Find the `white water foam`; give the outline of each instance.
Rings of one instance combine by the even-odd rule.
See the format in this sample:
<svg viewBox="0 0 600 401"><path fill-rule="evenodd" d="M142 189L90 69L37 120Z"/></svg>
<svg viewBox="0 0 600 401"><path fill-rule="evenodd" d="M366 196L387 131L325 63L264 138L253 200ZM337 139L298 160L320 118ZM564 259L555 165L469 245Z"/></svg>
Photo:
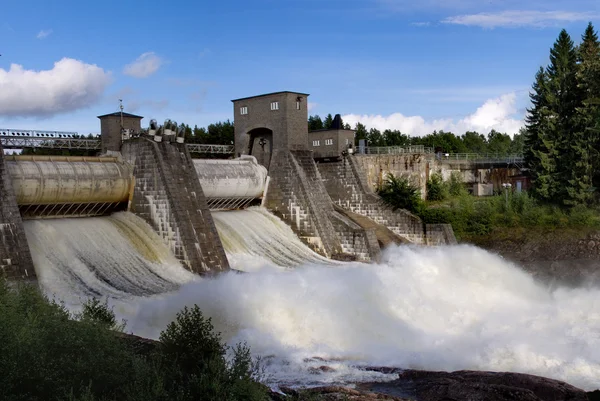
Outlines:
<svg viewBox="0 0 600 401"><path fill-rule="evenodd" d="M249 274L228 273L212 279L195 279L160 250L160 263L139 260L145 253L131 250L130 235L119 236L114 223L102 217L89 226L86 220L26 222L26 227L40 280L46 290L65 298L96 291L115 298L118 313L128 321L128 331L154 339L185 305L198 304L229 344L246 340L256 355L267 356L267 383L304 385L390 379L395 376L364 372L356 366L375 365L434 370L474 369L531 373L561 380L587 390L600 388L600 289L548 289L537 283L528 275L501 258L477 248L463 245L437 248L394 246L388 249L380 265L359 264L319 265L315 260L291 270L283 270L271 259L260 269L254 266ZM270 229L241 217L228 222L235 234L238 225L252 228L252 232ZM246 241L247 252L260 255L257 245ZM323 365L335 370L315 374L311 369ZM100 270L107 277L120 277L108 283L96 277ZM158 239L146 232L144 242ZM128 294L130 283L136 296Z"/></svg>

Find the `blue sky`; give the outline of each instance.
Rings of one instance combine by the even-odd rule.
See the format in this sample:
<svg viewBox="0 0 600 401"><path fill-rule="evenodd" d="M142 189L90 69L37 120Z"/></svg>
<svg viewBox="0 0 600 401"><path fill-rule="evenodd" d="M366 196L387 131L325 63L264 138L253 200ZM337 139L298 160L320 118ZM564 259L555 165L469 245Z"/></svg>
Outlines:
<svg viewBox="0 0 600 401"><path fill-rule="evenodd" d="M350 122L360 121L377 128L397 128L416 136L434 129L451 129L460 134L467 129L517 131L528 102L527 94L537 68L548 61L548 51L562 28L566 28L577 43L589 20L600 26L600 6L596 0L551 1L440 0L274 0L168 1L104 1L100 2L25 0L3 2L0 34L0 128L66 130L84 133L100 131L97 115L118 110L118 99L123 98L125 110L145 116L144 125L151 117L161 121L167 118L201 126L233 117L231 99L280 90L309 92L310 114L340 113Z"/></svg>

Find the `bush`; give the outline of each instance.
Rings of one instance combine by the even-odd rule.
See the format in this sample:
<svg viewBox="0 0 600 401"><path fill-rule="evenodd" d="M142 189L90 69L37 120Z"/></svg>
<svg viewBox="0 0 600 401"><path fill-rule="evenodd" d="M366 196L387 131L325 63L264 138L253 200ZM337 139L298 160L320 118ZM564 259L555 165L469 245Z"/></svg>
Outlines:
<svg viewBox="0 0 600 401"><path fill-rule="evenodd" d="M418 213L423 205L420 195L419 189L408 181L408 179L403 177L397 177L392 174L388 174L383 186L378 192L383 201L395 210L400 209L405 209L412 212Z"/></svg>
<svg viewBox="0 0 600 401"><path fill-rule="evenodd" d="M432 201L442 201L448 197L448 191L447 187L443 181L443 177L439 174L435 173L436 174L432 174L426 185L427 191L427 200Z"/></svg>
<svg viewBox="0 0 600 401"><path fill-rule="evenodd" d="M450 195L455 197L462 196L468 194L468 192L464 184L463 178L459 172L451 172L450 179L448 183L448 191Z"/></svg>

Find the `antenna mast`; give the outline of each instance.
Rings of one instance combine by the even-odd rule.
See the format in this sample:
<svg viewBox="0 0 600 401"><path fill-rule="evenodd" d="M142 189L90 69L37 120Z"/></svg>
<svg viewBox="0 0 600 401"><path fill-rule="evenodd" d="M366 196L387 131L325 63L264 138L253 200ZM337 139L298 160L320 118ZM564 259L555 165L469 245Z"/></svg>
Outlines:
<svg viewBox="0 0 600 401"><path fill-rule="evenodd" d="M123 110L124 108L122 103L122 99L119 99L120 117L120 121L121 131L122 133L124 129L123 122Z"/></svg>

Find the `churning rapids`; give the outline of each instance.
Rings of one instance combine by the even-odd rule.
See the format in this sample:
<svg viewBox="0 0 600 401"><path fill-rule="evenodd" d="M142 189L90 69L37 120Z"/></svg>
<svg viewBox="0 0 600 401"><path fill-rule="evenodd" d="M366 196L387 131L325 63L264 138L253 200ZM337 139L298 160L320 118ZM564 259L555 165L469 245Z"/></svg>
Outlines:
<svg viewBox="0 0 600 401"><path fill-rule="evenodd" d="M213 279L198 278L181 267L149 226L131 213L120 213L103 218L27 221L25 225L39 281L46 292L61 299L74 310L86 296L108 296L117 313L127 321L127 330L154 339L185 305L198 304L228 343L246 341L256 355L264 356L267 383L306 385L392 379L396 377L362 370L360 366L373 365L435 370L474 369L530 373L562 380L586 390L600 388L600 288L546 288L516 267L496 256L470 245L434 248L395 246L386 250L381 264L331 263L303 246L284 223L260 208L245 211L217 213L214 219L233 268L253 272L249 274L227 273ZM325 364L334 370L314 374L314 368Z"/></svg>

